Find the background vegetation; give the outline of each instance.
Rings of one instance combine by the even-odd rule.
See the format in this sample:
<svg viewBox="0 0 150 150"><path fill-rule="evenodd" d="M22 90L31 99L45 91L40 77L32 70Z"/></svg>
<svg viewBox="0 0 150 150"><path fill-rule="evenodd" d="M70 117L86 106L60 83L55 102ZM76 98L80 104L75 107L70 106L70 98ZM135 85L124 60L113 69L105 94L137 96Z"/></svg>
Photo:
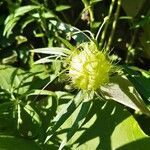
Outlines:
<svg viewBox="0 0 150 150"><path fill-rule="evenodd" d="M0 149L11 150L29 149L36 150L55 150L59 149L100 150L100 149L107 150L128 150L133 149L148 150L150 146L150 129L149 125L150 121L150 113L149 109L150 99L150 29L150 1L148 0L85 0L2 0L0 2L0 123ZM66 64L62 61L66 48L71 50L81 43L89 41L89 36L92 40L94 36L100 48L108 50L112 61L121 69L121 74L115 74L110 77L110 82L108 86L102 88L103 96L100 91L90 99L84 91L75 89L66 78L66 75L61 73L64 69Z"/></svg>

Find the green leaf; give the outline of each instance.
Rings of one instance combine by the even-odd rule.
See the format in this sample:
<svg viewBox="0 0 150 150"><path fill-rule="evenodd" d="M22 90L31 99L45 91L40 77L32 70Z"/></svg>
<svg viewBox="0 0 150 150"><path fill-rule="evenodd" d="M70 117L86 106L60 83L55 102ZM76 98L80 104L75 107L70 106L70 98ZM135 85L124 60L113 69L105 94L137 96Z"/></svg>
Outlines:
<svg viewBox="0 0 150 150"><path fill-rule="evenodd" d="M41 64L53 62L60 62L64 61L57 58L56 57L55 55L52 56L50 56L42 58L34 62L34 64Z"/></svg>
<svg viewBox="0 0 150 150"><path fill-rule="evenodd" d="M70 43L70 42L65 39L60 37L55 37L57 38L62 42L64 43L66 47L67 47L71 50L75 50L75 47L71 44Z"/></svg>
<svg viewBox="0 0 150 150"><path fill-rule="evenodd" d="M20 18L18 17L14 17L16 18L13 18L10 20L8 22L5 26L3 33L4 37L6 34L6 37L9 37L10 33L11 35L12 30L16 24L17 22Z"/></svg>
<svg viewBox="0 0 150 150"><path fill-rule="evenodd" d="M15 10L14 17L23 16L24 14L29 12L30 11L34 10L35 9L39 9L40 7L41 6L30 5L26 5L28 6L23 6Z"/></svg>
<svg viewBox="0 0 150 150"><path fill-rule="evenodd" d="M111 136L111 139L112 149L117 149L119 148L120 150L122 149L118 147L121 147L127 144L131 144L132 146L131 142L134 142L140 140L138 139L142 139L148 137L141 129L138 124L132 116L129 117L125 119L116 126L114 131L113 132ZM134 149L137 149L142 150L146 148L145 147L144 145L143 148L138 144L138 141L135 145L134 143ZM148 144L150 147L150 143ZM128 149L129 150L132 148ZM150 139L148 140L150 141ZM141 149L139 148L141 147Z"/></svg>
<svg viewBox="0 0 150 150"><path fill-rule="evenodd" d="M1 70L0 76L1 80L0 85L1 88L6 90L10 92L10 94L13 90L13 92L17 92L17 94L22 94L27 91L30 85L28 83L27 85L23 87L22 85L26 82L28 82L32 81L33 76L29 76L29 74L22 70L14 67L4 65L0 65L0 72Z"/></svg>
<svg viewBox="0 0 150 150"><path fill-rule="evenodd" d="M82 125L81 129L77 131L69 144L72 145L73 143L73 149L80 150L84 149L89 150L93 149L93 150L97 149L110 150L115 150L115 149L135 141L147 137L139 126L137 122L134 118L128 111L124 109L124 107L120 105L113 101L105 102L98 100L94 99L96 100L93 100L93 105L89 112L85 117L86 119L83 126ZM74 120L75 115L78 115L78 112L75 113L69 121ZM66 128L70 128L70 126L68 126L69 122L67 122L64 127ZM62 138L63 140L66 136L66 133ZM134 149L138 149L138 145L137 147ZM139 149L142 150L144 149Z"/></svg>
<svg viewBox="0 0 150 150"><path fill-rule="evenodd" d="M135 110L140 111L145 114L149 116L150 116L150 112L143 100L141 98L139 94L136 90L131 82L124 76L114 76L116 77L112 77L110 83L107 87L102 87L103 95L106 99L110 99L118 102L122 104Z"/></svg>
<svg viewBox="0 0 150 150"><path fill-rule="evenodd" d="M41 121L39 116L35 110L28 104L27 103L24 107L24 110L30 115L32 119L36 121L39 125L41 125Z"/></svg>
<svg viewBox="0 0 150 150"><path fill-rule="evenodd" d="M52 47L48 48L40 48L32 50L29 50L32 52L45 54L49 54L57 56L67 56L67 54L70 54L70 50L66 48L56 47Z"/></svg>
<svg viewBox="0 0 150 150"><path fill-rule="evenodd" d="M30 16L26 18L23 23L21 27L21 33L23 33L23 31L27 26L28 25L36 20Z"/></svg>
<svg viewBox="0 0 150 150"><path fill-rule="evenodd" d="M67 5L59 5L56 7L56 11L58 11L58 12L66 10L71 8L71 6Z"/></svg>
<svg viewBox="0 0 150 150"><path fill-rule="evenodd" d="M67 133L66 138L65 137L61 144L59 148L59 150L62 150L63 148L66 144L73 136L83 124L84 120L85 122L86 116L88 113L92 105L91 106L92 102L91 99L88 99L89 101L82 103L81 107L75 120L73 124Z"/></svg>
<svg viewBox="0 0 150 150"><path fill-rule="evenodd" d="M12 79L14 80L13 77L13 73L16 72L16 68L13 68L9 66L0 65L0 72L1 70L0 76L1 82L0 83L0 87L3 89L7 89L5 90L11 91L12 89ZM18 86L18 77L16 81L17 82L13 81L15 85L13 85L14 86Z"/></svg>
<svg viewBox="0 0 150 150"><path fill-rule="evenodd" d="M120 143L119 147L124 146L124 141L128 142L128 144L137 140L147 137L139 126L137 122L133 116L121 105L113 101L100 101L99 99L95 99L91 102L93 103L87 114L85 113L83 118L85 118L84 122L80 128L79 128L71 139L67 144L68 145L73 147L70 148L77 150L85 150L83 149L89 150L93 149L94 150L98 149L109 150L115 150L115 148L118 148L116 144ZM64 132L71 130L72 124L76 122L75 121L78 115L80 116L79 111L80 113L81 107L71 115L71 116L61 127L61 129L56 133L60 139L64 140L67 136L68 133ZM123 134L120 133L122 132ZM119 135L118 137L116 136Z"/></svg>
<svg viewBox="0 0 150 150"><path fill-rule="evenodd" d="M10 14L6 19L4 23L7 24L8 24L8 22L14 18L14 14Z"/></svg>
<svg viewBox="0 0 150 150"><path fill-rule="evenodd" d="M14 14L9 15L6 19L5 22L5 26L4 30L3 35L6 35L8 38L10 34L11 34L12 30L17 23L20 18L20 17L29 12L35 9L39 9L41 7L39 6L30 5L26 6L23 6L15 10Z"/></svg>
<svg viewBox="0 0 150 150"><path fill-rule="evenodd" d="M136 149L141 150L149 150L150 146L150 139L148 136L147 138L143 138L129 143L123 146L122 146L116 150L132 150L136 148Z"/></svg>
<svg viewBox="0 0 150 150"><path fill-rule="evenodd" d="M143 70L141 70L137 68L133 68L125 67L124 65L124 72L128 74L127 76L128 78L132 83L141 96L145 101L147 103L149 100L150 102L150 73Z"/></svg>
<svg viewBox="0 0 150 150"><path fill-rule="evenodd" d="M13 136L0 135L0 150L13 150L11 149L16 150L28 150L26 149L31 150L41 150L39 146L33 141L30 141L22 138L18 138Z"/></svg>
<svg viewBox="0 0 150 150"><path fill-rule="evenodd" d="M90 40L88 36L82 31L75 27L65 23L54 20L56 21L53 20L50 20L50 22L56 29L57 30L61 30L69 39L72 38L77 42L81 43L84 42L88 42Z"/></svg>
<svg viewBox="0 0 150 150"><path fill-rule="evenodd" d="M91 4L95 4L102 1L103 0L91 0L90 3Z"/></svg>
<svg viewBox="0 0 150 150"><path fill-rule="evenodd" d="M50 133L47 134L49 134L46 139L45 142L47 142L53 135L60 126L66 121L77 108L84 99L85 93L81 91L72 99L74 100L69 101L66 105L57 115L53 120L52 122L55 124L51 127L51 126L46 130Z"/></svg>
<svg viewBox="0 0 150 150"><path fill-rule="evenodd" d="M38 95L43 95L54 96L55 98L56 94L55 93L47 90L42 90L34 89L28 92L30 93L26 94L29 96Z"/></svg>

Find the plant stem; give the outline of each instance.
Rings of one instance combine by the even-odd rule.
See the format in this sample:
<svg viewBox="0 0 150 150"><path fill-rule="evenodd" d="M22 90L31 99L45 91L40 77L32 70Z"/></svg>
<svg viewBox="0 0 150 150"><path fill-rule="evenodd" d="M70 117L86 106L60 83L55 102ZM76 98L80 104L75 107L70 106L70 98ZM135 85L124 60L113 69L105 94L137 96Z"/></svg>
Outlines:
<svg viewBox="0 0 150 150"><path fill-rule="evenodd" d="M111 33L109 37L108 43L106 49L106 51L110 49L110 48L112 41L115 31L117 23L117 22L119 15L121 3L121 0L118 0L117 5L117 9L115 13L114 20L112 25L112 29Z"/></svg>
<svg viewBox="0 0 150 150"><path fill-rule="evenodd" d="M93 10L88 1L86 0L82 0L83 3L85 7L85 10L88 10L90 15L90 26L94 20L94 15Z"/></svg>
<svg viewBox="0 0 150 150"><path fill-rule="evenodd" d="M104 42L104 38L105 40L106 33L110 20L110 19L112 15L112 11L114 7L115 1L116 0L112 0L109 10L108 16L106 18L105 16L106 22L101 38L100 43L100 49L102 49Z"/></svg>
<svg viewBox="0 0 150 150"><path fill-rule="evenodd" d="M132 63L133 59L133 58L135 51L133 47L135 40L137 31L136 33L136 30L135 30L132 37L130 45L129 45L127 50L129 50L127 52L126 63Z"/></svg>
<svg viewBox="0 0 150 150"><path fill-rule="evenodd" d="M104 20L100 26L96 35L95 40L98 40L99 35L101 31L107 20L107 18L104 18Z"/></svg>

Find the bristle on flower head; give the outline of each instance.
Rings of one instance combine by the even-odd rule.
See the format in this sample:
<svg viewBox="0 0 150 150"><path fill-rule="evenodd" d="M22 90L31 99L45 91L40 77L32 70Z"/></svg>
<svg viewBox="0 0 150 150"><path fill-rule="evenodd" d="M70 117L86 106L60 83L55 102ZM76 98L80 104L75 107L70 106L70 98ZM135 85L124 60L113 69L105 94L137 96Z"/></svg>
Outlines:
<svg viewBox="0 0 150 150"><path fill-rule="evenodd" d="M109 73L112 66L112 64L107 60L106 55L107 55L106 52L100 51L98 51L96 45L92 43L84 43L81 47L83 50L80 51L78 50L72 54L69 65L69 75L71 79L74 86L79 89L86 90L96 90L109 81Z"/></svg>

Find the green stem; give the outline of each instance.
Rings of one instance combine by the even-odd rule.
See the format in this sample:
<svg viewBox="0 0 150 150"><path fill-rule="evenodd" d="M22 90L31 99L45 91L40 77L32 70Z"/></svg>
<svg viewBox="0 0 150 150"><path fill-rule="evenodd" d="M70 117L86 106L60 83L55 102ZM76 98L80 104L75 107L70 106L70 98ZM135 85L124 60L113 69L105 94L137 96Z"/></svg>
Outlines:
<svg viewBox="0 0 150 150"><path fill-rule="evenodd" d="M115 1L116 0L112 0L109 10L108 16L104 18L107 20L102 34L100 42L100 49L102 49L104 42L104 38L105 40L106 33L110 20L110 19L112 15L112 11L114 7Z"/></svg>
<svg viewBox="0 0 150 150"><path fill-rule="evenodd" d="M132 37L130 45L128 47L127 55L126 59L126 63L132 63L133 60L132 57L134 54L133 46L135 41L137 31L136 33L136 30L135 30Z"/></svg>
<svg viewBox="0 0 150 150"><path fill-rule="evenodd" d="M83 3L85 7L85 10L88 10L90 15L90 25L93 21L94 23L94 15L93 10L88 1L86 0L82 0Z"/></svg>
<svg viewBox="0 0 150 150"><path fill-rule="evenodd" d="M34 64L34 52L31 52L29 58L29 67L32 68Z"/></svg>
<svg viewBox="0 0 150 150"><path fill-rule="evenodd" d="M95 40L98 40L99 35L101 31L107 20L107 19L106 17L100 26L95 38Z"/></svg>
<svg viewBox="0 0 150 150"><path fill-rule="evenodd" d="M106 49L106 51L109 50L111 45L112 41L115 31L117 23L117 22L119 15L121 3L121 0L118 0L117 5L117 9L115 13L114 20L113 22L111 34L110 34L108 42Z"/></svg>
<svg viewBox="0 0 150 150"><path fill-rule="evenodd" d="M44 19L43 14L46 9L47 8L43 5L44 6L41 6L40 12L39 10L40 24L39 29L41 33L44 31L44 34L46 37L48 40L50 37L49 32L48 25L45 18ZM44 36L43 38L42 36L43 43L46 47L47 46L47 42Z"/></svg>

